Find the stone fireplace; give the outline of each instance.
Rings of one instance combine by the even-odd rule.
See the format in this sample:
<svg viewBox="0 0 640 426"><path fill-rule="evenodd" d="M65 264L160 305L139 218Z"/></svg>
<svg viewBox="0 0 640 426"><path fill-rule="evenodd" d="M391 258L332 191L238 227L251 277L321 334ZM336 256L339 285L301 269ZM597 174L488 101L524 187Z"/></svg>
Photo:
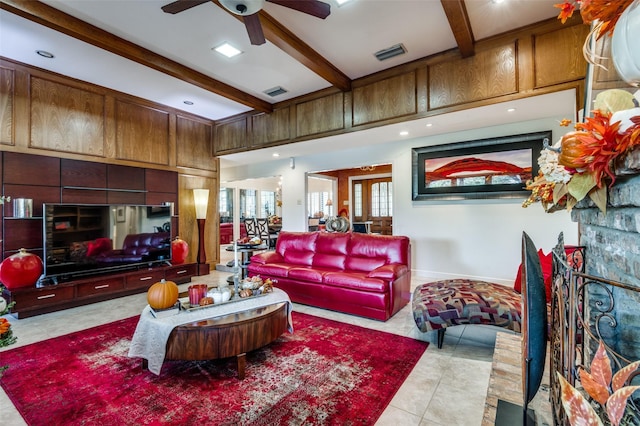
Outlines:
<svg viewBox="0 0 640 426"><path fill-rule="evenodd" d="M616 164L616 183L609 191L607 211L605 216L592 202L581 202L572 212L572 219L579 223L580 244L586 247L586 274L624 283L639 290L637 292L613 287L613 309L599 321L599 330L606 343L619 354L632 361L640 359L640 149L636 149ZM592 319L610 305L610 296L602 287L589 285L587 293L587 315Z"/></svg>

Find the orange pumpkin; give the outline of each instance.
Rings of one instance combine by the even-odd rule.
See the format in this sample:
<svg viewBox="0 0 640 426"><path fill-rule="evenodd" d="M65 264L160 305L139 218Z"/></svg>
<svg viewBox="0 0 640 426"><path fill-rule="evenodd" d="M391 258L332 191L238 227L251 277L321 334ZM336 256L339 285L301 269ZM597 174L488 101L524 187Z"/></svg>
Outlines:
<svg viewBox="0 0 640 426"><path fill-rule="evenodd" d="M161 281L153 284L149 289L147 293L147 300L152 309L166 309L172 307L177 302L179 290L175 282L162 279Z"/></svg>
<svg viewBox="0 0 640 426"><path fill-rule="evenodd" d="M558 158L559 164L574 169L583 168L588 164L593 161L593 158L587 154L586 149L587 146L585 142L586 138L592 137L589 133L580 131L566 133L562 138L561 145L561 151Z"/></svg>

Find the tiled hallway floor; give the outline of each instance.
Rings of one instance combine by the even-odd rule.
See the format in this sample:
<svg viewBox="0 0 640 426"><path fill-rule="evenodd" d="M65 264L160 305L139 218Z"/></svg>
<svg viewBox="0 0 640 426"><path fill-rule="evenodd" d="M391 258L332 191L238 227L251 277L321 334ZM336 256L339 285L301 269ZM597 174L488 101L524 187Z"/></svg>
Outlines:
<svg viewBox="0 0 640 426"><path fill-rule="evenodd" d="M422 334L416 328L408 305L386 323L301 305L294 303L294 310L335 320L432 342L376 424L397 426L420 425L472 426L481 424L487 387L489 380L496 328L479 326L455 327L447 331L443 348L438 350L435 341L435 333ZM6 350L50 338L139 314L146 304L146 294L142 293L117 299L20 320L8 316L18 340L16 344L0 350ZM0 389L0 424L15 426L26 424L4 392ZM193 282L216 284L225 280L229 272L213 271L210 275L193 278ZM411 289L427 280L414 277ZM189 284L182 284L179 291L186 291Z"/></svg>

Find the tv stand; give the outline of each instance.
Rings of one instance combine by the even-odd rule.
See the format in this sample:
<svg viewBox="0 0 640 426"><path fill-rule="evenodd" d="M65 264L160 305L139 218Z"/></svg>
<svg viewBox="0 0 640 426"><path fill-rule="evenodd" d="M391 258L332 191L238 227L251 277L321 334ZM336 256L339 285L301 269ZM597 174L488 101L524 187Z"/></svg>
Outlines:
<svg viewBox="0 0 640 426"><path fill-rule="evenodd" d="M146 292L151 285L163 279L176 282L177 284L190 282L191 278L197 274L197 263L176 265L164 265L79 278L63 282L59 281L54 277L44 278L49 283L38 287L28 287L10 290L6 289L2 293L8 303L15 302L10 312L13 317L20 319L112 299L138 293Z"/></svg>

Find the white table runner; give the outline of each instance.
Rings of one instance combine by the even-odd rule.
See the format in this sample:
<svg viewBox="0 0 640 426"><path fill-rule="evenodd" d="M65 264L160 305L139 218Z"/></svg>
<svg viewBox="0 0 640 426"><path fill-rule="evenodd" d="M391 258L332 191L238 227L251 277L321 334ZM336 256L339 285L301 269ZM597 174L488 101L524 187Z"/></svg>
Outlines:
<svg viewBox="0 0 640 426"><path fill-rule="evenodd" d="M166 345L170 334L174 327L188 323L217 317L284 302L287 303L288 331L293 334L293 325L291 315L293 306L288 295L282 290L274 288L273 292L256 297L252 297L230 303L226 303L192 311L182 311L175 315L162 318L155 318L147 305L142 312L132 339L128 355L130 357L139 357L147 359L149 370L159 376L166 353Z"/></svg>

